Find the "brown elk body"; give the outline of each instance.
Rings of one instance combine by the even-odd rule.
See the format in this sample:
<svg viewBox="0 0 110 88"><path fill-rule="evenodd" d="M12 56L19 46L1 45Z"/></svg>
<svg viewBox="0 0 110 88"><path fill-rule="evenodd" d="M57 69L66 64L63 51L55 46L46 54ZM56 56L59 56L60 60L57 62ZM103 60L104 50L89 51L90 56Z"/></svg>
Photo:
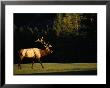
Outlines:
<svg viewBox="0 0 110 88"><path fill-rule="evenodd" d="M20 60L18 64L18 70L20 68L21 70L21 65L22 61L25 57L28 58L30 58L32 61L32 68L33 70L33 65L35 60L38 60L40 63L42 67L43 68L44 68L43 63L42 65L41 58L42 58L53 52L53 51L49 48L53 46L46 44L43 40L43 38L39 39L38 38L37 42L41 42L43 45L44 43L45 49L33 48L21 49L19 52Z"/></svg>

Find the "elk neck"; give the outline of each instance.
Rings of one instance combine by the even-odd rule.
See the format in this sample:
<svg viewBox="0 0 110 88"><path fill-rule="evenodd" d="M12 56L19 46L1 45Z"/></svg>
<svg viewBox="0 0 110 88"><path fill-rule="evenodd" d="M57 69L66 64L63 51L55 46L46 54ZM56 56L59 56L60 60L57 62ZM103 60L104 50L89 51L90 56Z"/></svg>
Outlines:
<svg viewBox="0 0 110 88"><path fill-rule="evenodd" d="M47 48L46 48L42 50L41 48L40 52L42 57L46 56L50 53L49 52Z"/></svg>

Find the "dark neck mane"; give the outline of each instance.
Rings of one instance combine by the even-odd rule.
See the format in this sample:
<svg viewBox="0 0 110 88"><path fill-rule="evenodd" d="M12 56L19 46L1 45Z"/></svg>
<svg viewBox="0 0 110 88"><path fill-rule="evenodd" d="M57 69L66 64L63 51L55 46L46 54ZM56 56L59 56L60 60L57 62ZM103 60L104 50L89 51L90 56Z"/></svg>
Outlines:
<svg viewBox="0 0 110 88"><path fill-rule="evenodd" d="M48 51L45 49L41 50L40 49L41 57L47 56L48 55Z"/></svg>

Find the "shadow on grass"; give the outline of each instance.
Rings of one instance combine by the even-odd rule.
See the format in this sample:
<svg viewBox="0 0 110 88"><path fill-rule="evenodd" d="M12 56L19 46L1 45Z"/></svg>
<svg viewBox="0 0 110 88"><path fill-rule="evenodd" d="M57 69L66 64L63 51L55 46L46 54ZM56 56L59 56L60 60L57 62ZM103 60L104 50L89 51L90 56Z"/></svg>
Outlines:
<svg viewBox="0 0 110 88"><path fill-rule="evenodd" d="M89 71L74 71L62 72L58 72L46 73L39 73L27 74L19 74L20 75L97 75L97 70L91 70ZM15 74L15 75L19 75L17 74Z"/></svg>

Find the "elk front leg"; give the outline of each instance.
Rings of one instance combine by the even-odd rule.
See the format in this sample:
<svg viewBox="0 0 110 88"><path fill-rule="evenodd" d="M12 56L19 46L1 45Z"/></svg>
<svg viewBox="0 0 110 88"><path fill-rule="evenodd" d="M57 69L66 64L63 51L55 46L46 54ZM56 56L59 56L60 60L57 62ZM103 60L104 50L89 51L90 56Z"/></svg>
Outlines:
<svg viewBox="0 0 110 88"><path fill-rule="evenodd" d="M44 67L41 61L40 60L39 58L38 60L40 63L43 69L44 69Z"/></svg>

